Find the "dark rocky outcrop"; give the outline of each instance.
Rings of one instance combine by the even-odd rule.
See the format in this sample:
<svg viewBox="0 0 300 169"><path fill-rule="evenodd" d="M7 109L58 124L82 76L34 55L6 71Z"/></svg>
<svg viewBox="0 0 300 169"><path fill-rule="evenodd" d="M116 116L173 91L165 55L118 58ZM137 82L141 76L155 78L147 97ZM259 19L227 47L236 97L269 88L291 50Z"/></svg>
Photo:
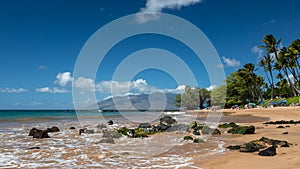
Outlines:
<svg viewBox="0 0 300 169"><path fill-rule="evenodd" d="M263 123L265 124L275 124L273 125L280 124L300 124L300 120L298 121L291 120L287 121L285 120L281 120L279 121L271 121Z"/></svg>
<svg viewBox="0 0 300 169"><path fill-rule="evenodd" d="M262 137L259 141L261 141L269 145L276 146L290 147L288 146L291 145L291 144L286 141L271 139L270 139L266 137Z"/></svg>
<svg viewBox="0 0 300 169"><path fill-rule="evenodd" d="M76 129L75 127L70 127L71 130Z"/></svg>
<svg viewBox="0 0 300 169"><path fill-rule="evenodd" d="M259 151L261 149L266 148L266 146L263 142L257 141L251 141L251 142L243 144L240 149L240 152L244 152L249 153Z"/></svg>
<svg viewBox="0 0 300 169"><path fill-rule="evenodd" d="M228 130L228 133L237 134L254 134L255 132L255 127L253 126L237 126L233 127L234 128Z"/></svg>
<svg viewBox="0 0 300 169"><path fill-rule="evenodd" d="M34 128L32 128L29 132L29 136L32 136L36 133L41 131L41 130Z"/></svg>
<svg viewBox="0 0 300 169"><path fill-rule="evenodd" d="M227 149L232 150L240 150L241 148L241 146L239 145L236 145L232 146L228 146Z"/></svg>
<svg viewBox="0 0 300 169"><path fill-rule="evenodd" d="M143 123L139 124L138 128L142 128L147 129L153 128L152 127L150 123Z"/></svg>
<svg viewBox="0 0 300 169"><path fill-rule="evenodd" d="M47 128L47 132L59 132L60 131L58 127L54 126L50 128Z"/></svg>
<svg viewBox="0 0 300 169"><path fill-rule="evenodd" d="M163 124L167 126L170 126L177 123L177 121L170 116L165 116L160 119L160 124Z"/></svg>
<svg viewBox="0 0 300 169"><path fill-rule="evenodd" d="M278 128L286 128L283 126L277 126L279 127L275 127Z"/></svg>
<svg viewBox="0 0 300 169"><path fill-rule="evenodd" d="M154 126L154 130L157 131L165 131L171 127L168 125L162 124L158 124L160 125Z"/></svg>
<svg viewBox="0 0 300 169"><path fill-rule="evenodd" d="M50 138L50 136L48 134L47 130L40 130L38 131L33 134L33 138L41 138L39 139L44 138Z"/></svg>
<svg viewBox="0 0 300 169"><path fill-rule="evenodd" d="M270 147L259 152L258 155L263 156L275 156L276 154L276 147L272 146L273 147Z"/></svg>

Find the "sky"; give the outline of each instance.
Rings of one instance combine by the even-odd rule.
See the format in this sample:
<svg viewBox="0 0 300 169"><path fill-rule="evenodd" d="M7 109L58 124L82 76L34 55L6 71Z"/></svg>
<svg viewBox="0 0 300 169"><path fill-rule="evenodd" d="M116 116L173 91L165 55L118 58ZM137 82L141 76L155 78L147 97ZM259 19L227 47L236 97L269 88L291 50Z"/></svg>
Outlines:
<svg viewBox="0 0 300 169"><path fill-rule="evenodd" d="M123 60L135 52L150 48L157 48L172 52L188 66L194 75L198 85L202 88L210 88L215 85L210 83L208 74L202 62L189 47L175 39L166 36L151 34L136 35L123 40L111 48L100 64L95 78L85 77L74 78L74 68L81 50L91 36L98 30L118 18L132 14L136 16L136 24L146 24L152 20L159 20L161 16L154 14L146 15L146 12L162 12L182 18L195 25L206 35L217 51L222 64L208 66L215 66L216 71L224 70L227 75L237 70L247 63L251 62L257 65L259 58L265 53L256 46L263 45L261 41L266 34L272 34L278 38L282 38L282 46L287 46L294 40L299 38L300 16L298 9L300 2L296 0L251 0L247 1L235 0L126 0L119 1L115 0L69 0L65 1L57 0L8 0L0 2L0 109L73 109L72 86L95 92L99 101L111 96L111 85L117 95L148 93L155 90L178 93L187 85L192 85L188 79L183 80L183 83L178 83L175 77L161 70L153 68L138 72L130 79L113 79L114 72ZM99 48L107 42L99 42ZM260 69L257 73L264 74ZM168 57L162 54L160 58ZM180 75L184 79L185 73ZM118 31L123 31L121 26ZM156 63L161 60L156 58Z"/></svg>

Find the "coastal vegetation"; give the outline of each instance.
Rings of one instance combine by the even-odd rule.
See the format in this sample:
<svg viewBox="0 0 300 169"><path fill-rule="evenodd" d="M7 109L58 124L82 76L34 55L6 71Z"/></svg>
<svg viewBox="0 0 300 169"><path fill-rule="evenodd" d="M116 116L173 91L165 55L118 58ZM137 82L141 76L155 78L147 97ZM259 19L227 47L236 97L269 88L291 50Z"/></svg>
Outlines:
<svg viewBox="0 0 300 169"><path fill-rule="evenodd" d="M299 62L300 54L300 40L298 39L291 42L289 46L283 46L280 39L275 38L272 34L268 34L263 38L261 46L257 47L263 50L262 56L259 56L259 60L258 64L250 63L245 64L241 68L227 76L225 80L226 86L225 84L217 87L210 91L204 88L194 87L187 86L184 93L176 97L175 102L175 106L182 107L186 109L204 108L213 106L230 107L237 105L243 105L251 103L261 104L262 106L266 106L272 102L276 101L280 101L281 98L288 98L284 105L289 105L295 103L299 103L300 87L300 66ZM257 73L260 68L264 71L264 76L260 75Z"/></svg>

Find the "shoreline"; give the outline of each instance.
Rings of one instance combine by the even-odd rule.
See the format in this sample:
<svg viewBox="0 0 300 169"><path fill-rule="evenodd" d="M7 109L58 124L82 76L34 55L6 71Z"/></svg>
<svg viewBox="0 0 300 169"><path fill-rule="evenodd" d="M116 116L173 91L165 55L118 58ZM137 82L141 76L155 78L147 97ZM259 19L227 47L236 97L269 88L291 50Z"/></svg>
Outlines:
<svg viewBox="0 0 300 169"><path fill-rule="evenodd" d="M288 148L277 148L277 155L273 157L267 157L257 156L258 152L252 153L243 153L236 151L227 151L223 154L208 159L204 162L200 162L197 158L193 160L194 163L200 166L204 169L236 169L234 168L253 169L251 168L260 169L270 168L275 169L298 169L300 164L300 125L292 125L288 128L276 128L280 125L265 125L260 122L246 122L242 125L254 125L256 128L255 134L251 135L227 135L225 139L225 147L232 145L242 144L250 141L259 139L262 137L266 137L274 139L285 140L294 145ZM242 110L230 110L232 109L218 110L225 112L231 112L230 116L231 115L242 115L249 114L253 116L268 118L271 119L267 121L290 120L300 120L300 107L277 107L275 108L258 108ZM190 111L189 113L192 114L198 113L199 111ZM281 134L284 132L290 133L286 135ZM200 111L201 113L204 111Z"/></svg>

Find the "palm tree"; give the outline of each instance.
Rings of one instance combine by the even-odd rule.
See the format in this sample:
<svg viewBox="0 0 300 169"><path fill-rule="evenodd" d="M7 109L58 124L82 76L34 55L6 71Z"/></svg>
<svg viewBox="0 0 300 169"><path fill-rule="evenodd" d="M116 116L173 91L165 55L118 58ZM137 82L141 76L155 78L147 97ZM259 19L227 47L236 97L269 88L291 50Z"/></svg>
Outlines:
<svg viewBox="0 0 300 169"><path fill-rule="evenodd" d="M272 71L274 59L268 54L269 55L266 55L260 60L259 65L261 67L263 67L268 81L271 87L271 99L275 98L274 97L274 84L273 71Z"/></svg>
<svg viewBox="0 0 300 169"><path fill-rule="evenodd" d="M284 61L285 57L285 51L283 50L281 50L280 54L279 52L278 54L279 50L278 48L281 42L281 39L280 39L277 41L275 37L271 34L267 34L262 41L265 45L258 47L266 49L268 55L269 53L269 55L273 54L277 62L276 64L277 68L280 68L279 73L281 69L282 70L287 79L290 84L290 89L292 92L295 97L298 94L296 89L295 89L294 85L291 80L288 73L287 66L288 66L285 60ZM280 55L281 56L279 59L279 53Z"/></svg>

